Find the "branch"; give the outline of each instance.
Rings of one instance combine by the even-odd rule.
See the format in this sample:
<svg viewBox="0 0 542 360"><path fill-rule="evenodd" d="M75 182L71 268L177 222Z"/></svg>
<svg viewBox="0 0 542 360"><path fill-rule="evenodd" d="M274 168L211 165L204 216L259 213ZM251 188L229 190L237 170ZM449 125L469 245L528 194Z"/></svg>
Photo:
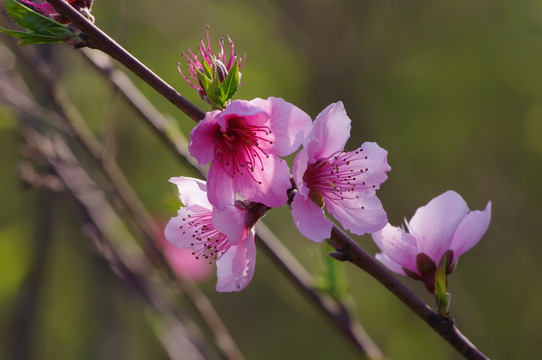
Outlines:
<svg viewBox="0 0 542 360"><path fill-rule="evenodd" d="M372 276L397 297L467 359L480 360L487 360L488 358L473 345L456 327L452 318L442 318L420 299L401 282L385 268L381 265L362 248L339 228L334 225L329 243L338 251L347 255L347 260Z"/></svg>

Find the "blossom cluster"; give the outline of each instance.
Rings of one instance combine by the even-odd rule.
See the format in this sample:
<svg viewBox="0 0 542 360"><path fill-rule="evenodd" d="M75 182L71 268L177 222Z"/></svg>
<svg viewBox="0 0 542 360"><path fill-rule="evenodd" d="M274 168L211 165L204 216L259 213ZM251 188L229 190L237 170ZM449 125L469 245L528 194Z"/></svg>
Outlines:
<svg viewBox="0 0 542 360"><path fill-rule="evenodd" d="M229 101L239 83L240 75L233 75L245 61L235 54L232 41L228 38L231 46L230 58L226 61L223 41L219 42L221 49L218 56L211 52L208 31L207 41L198 48L201 59L192 52L187 57L189 78L182 73L183 77L214 109L206 114L190 134L189 152L202 165L210 164L207 182L180 176L169 180L177 186L183 206L165 227L165 237L178 247L190 249L195 258L217 265L217 291L239 291L245 288L253 277L256 259L255 224L270 209L288 204L296 227L302 235L316 242L330 238L334 223L326 216L331 214L342 227L357 235L372 234L373 239L382 251L376 258L393 271L422 281L430 292L435 292L438 271L452 273L459 256L476 244L487 229L490 218L491 203L482 211L470 212L464 200L454 191L445 192L418 210L407 226L408 232L389 225L385 209L376 194L391 169L387 161L388 152L374 142L365 142L353 151L346 151L345 146L350 136L351 122L341 101L332 103L312 120L303 110L280 98ZM220 93L226 78L231 80L223 87L229 89L235 79L235 90ZM295 154L292 169L283 157ZM211 87L203 85L206 81L217 86Z"/></svg>

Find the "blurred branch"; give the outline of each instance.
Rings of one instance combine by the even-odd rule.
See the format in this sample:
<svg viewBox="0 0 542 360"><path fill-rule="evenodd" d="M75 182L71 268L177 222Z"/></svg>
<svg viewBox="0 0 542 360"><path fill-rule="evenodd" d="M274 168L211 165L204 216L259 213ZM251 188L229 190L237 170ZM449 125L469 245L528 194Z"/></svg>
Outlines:
<svg viewBox="0 0 542 360"><path fill-rule="evenodd" d="M346 260L352 263L372 276L383 285L406 305L449 343L461 354L467 359L480 360L488 359L485 355L476 348L456 327L452 317L444 318L440 316L422 301L401 282L373 258L360 246L335 225L334 227L329 242L337 251L346 254Z"/></svg>

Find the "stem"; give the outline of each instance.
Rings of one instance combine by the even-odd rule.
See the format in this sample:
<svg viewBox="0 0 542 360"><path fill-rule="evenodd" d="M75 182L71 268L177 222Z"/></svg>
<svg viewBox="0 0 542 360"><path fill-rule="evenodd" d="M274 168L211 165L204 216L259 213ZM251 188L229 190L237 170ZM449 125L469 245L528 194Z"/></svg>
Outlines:
<svg viewBox="0 0 542 360"><path fill-rule="evenodd" d="M489 359L481 352L456 328L452 317L445 318L441 317L422 301L392 274L374 259L362 248L342 231L338 227L334 226L331 234L330 243L336 250L344 253L348 256L348 261L370 274L398 298L448 342L460 353L467 359L480 360Z"/></svg>
<svg viewBox="0 0 542 360"><path fill-rule="evenodd" d="M47 0L57 11L71 21L71 23L88 36L92 45L96 48L103 51L122 64L186 114L196 122L204 118L205 114L166 82L148 68L101 30L82 15L66 1L62 0Z"/></svg>

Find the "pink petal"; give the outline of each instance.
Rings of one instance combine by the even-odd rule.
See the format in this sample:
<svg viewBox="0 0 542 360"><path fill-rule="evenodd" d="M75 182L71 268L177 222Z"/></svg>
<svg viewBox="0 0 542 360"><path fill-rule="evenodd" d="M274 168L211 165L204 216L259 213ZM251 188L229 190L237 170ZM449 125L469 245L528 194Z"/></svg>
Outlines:
<svg viewBox="0 0 542 360"><path fill-rule="evenodd" d="M314 241L319 242L330 237L333 225L329 219L325 216L324 211L308 198L304 197L298 193L293 199L291 212L295 224L299 232L304 236Z"/></svg>
<svg viewBox="0 0 542 360"><path fill-rule="evenodd" d="M272 155L268 157L262 157L262 166L257 166L254 172L243 175L236 175L233 180L233 188L237 191L246 199L251 201L260 202L270 207L279 207L283 205L287 202L287 190L291 187L290 178L290 171L287 162Z"/></svg>
<svg viewBox="0 0 542 360"><path fill-rule="evenodd" d="M216 120L220 127L221 132L226 132L228 125L228 120L235 118L244 118L246 122L256 125L262 125L269 121L271 115L266 110L255 105L245 100L235 100L216 116Z"/></svg>
<svg viewBox="0 0 542 360"><path fill-rule="evenodd" d="M193 238L195 227L186 226L188 216L194 213L185 207L181 207L178 212L178 215L170 219L166 225L164 230L164 234L167 240L171 243L175 245L180 248L192 248Z"/></svg>
<svg viewBox="0 0 542 360"><path fill-rule="evenodd" d="M189 153L197 160L199 165L204 165L212 161L215 157L215 148L217 144L217 134L219 134L220 127L216 120L216 118L222 113L217 110L206 114L204 119L199 122L191 131L189 146Z"/></svg>
<svg viewBox="0 0 542 360"><path fill-rule="evenodd" d="M236 245L229 248L227 252L216 261L217 271L217 280L216 291L223 292L241 291L249 284L254 274L256 257L256 249L254 239L254 233L252 230L246 240L240 242Z"/></svg>
<svg viewBox="0 0 542 360"><path fill-rule="evenodd" d="M452 238L457 228L469 210L467 205L460 195L453 191L448 191L431 200L428 204L418 209L412 218L409 224L409 232L418 239L421 250L438 264L443 253L450 248Z"/></svg>
<svg viewBox="0 0 542 360"><path fill-rule="evenodd" d="M233 204L235 200L235 190L233 187L233 179L224 170L222 166L217 160L211 163L209 170L207 182L208 186L207 193L208 201L215 207L219 209L224 209L225 207Z"/></svg>
<svg viewBox="0 0 542 360"><path fill-rule="evenodd" d="M454 251L454 262L463 254L477 244L487 230L491 216L491 202L488 202L485 210L481 211L478 210L472 211L465 216L454 234L450 249Z"/></svg>
<svg viewBox="0 0 542 360"><path fill-rule="evenodd" d="M271 97L265 100L257 98L249 102L270 114L270 119L268 125L272 132L273 138L273 143L269 148L271 152L281 156L286 156L296 151L303 142L310 131L312 127L312 121L309 115L294 105L280 98Z"/></svg>
<svg viewBox="0 0 542 360"><path fill-rule="evenodd" d="M392 260L384 253L379 253L375 255L375 258L379 261L390 270L400 275L406 276L406 274L403 269L402 266Z"/></svg>
<svg viewBox="0 0 542 360"><path fill-rule="evenodd" d="M173 177L168 181L178 186L179 196L184 206L188 207L194 205L198 205L209 210L212 208L207 198L207 187L205 181L193 178L185 177Z"/></svg>
<svg viewBox="0 0 542 360"><path fill-rule="evenodd" d="M351 122L346 113L343 103L339 101L328 106L316 117L311 135L311 144L308 145L309 159L316 159L327 158L344 149L345 144L350 136Z"/></svg>
<svg viewBox="0 0 542 360"><path fill-rule="evenodd" d="M362 235L368 233L372 233L381 229L387 224L387 215L379 199L375 196L361 196L360 198L331 201L326 200L326 207L329 213L333 215L342 226L353 233L358 235ZM352 196L357 195L352 193Z"/></svg>
<svg viewBox="0 0 542 360"><path fill-rule="evenodd" d="M212 222L215 229L227 236L230 244L235 245L241 241L246 239L249 231L245 227L247 211L240 209L235 206L228 206L222 210L215 208L213 212Z"/></svg>
<svg viewBox="0 0 542 360"><path fill-rule="evenodd" d="M308 149L304 148L298 152L294 159L293 164L292 174L299 193L303 196L307 197L309 192L308 188L303 180L303 175L307 169L308 161L308 155L307 150Z"/></svg>
<svg viewBox="0 0 542 360"><path fill-rule="evenodd" d="M417 273L416 262L416 256L419 252L416 239L411 235L400 228L387 224L383 229L372 234L373 240L383 253L387 259L401 267L403 267ZM385 262L388 261L384 258L382 262L391 270L404 275L404 272L397 271L397 266Z"/></svg>
<svg viewBox="0 0 542 360"><path fill-rule="evenodd" d="M375 142L365 142L360 148L356 150L361 158L361 160L355 162L355 166L365 171L356 177L359 178L358 182L365 183L363 193L365 195L374 195L377 189L379 189L381 184L388 178L387 174L392 168L388 165L387 158L388 152L382 148Z"/></svg>

